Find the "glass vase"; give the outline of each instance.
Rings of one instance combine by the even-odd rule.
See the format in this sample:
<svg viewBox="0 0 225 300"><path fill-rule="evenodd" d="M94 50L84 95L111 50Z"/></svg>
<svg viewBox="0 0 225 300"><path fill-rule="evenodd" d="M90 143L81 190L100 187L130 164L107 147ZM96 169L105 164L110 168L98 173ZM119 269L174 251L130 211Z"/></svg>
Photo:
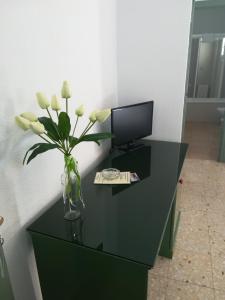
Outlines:
<svg viewBox="0 0 225 300"><path fill-rule="evenodd" d="M81 178L78 169L78 164L76 160L71 156L65 156L65 163L64 172L61 177L61 181L63 190L64 212L64 219L71 221L73 221L79 219L83 210L85 206L82 196L81 183Z"/></svg>

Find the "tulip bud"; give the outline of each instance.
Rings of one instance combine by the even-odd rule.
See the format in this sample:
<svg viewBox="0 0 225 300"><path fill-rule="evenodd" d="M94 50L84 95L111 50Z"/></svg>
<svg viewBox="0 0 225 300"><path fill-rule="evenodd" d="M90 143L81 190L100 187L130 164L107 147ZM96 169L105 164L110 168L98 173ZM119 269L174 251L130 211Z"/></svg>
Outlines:
<svg viewBox="0 0 225 300"><path fill-rule="evenodd" d="M45 128L43 124L42 124L38 121L36 122L31 122L30 125L31 130L36 134L40 135L41 134L45 132Z"/></svg>
<svg viewBox="0 0 225 300"><path fill-rule="evenodd" d="M50 104L47 98L43 93L39 92L37 93L36 94L39 106L43 109L47 109L50 105Z"/></svg>
<svg viewBox="0 0 225 300"><path fill-rule="evenodd" d="M75 114L79 117L82 117L84 113L84 107L85 106L81 105L75 110Z"/></svg>
<svg viewBox="0 0 225 300"><path fill-rule="evenodd" d="M28 120L20 116L16 116L15 119L17 125L22 129L26 131L27 130L30 128L30 123L32 123Z"/></svg>
<svg viewBox="0 0 225 300"><path fill-rule="evenodd" d="M110 115L111 113L111 109L105 109L96 113L96 120L101 123L105 121Z"/></svg>
<svg viewBox="0 0 225 300"><path fill-rule="evenodd" d="M67 98L71 98L72 95L68 81L64 81L63 84L62 88L61 93L62 98L69 99Z"/></svg>
<svg viewBox="0 0 225 300"><path fill-rule="evenodd" d="M25 112L21 114L20 115L20 116L32 122L39 120L38 119L36 115L34 113L30 112Z"/></svg>
<svg viewBox="0 0 225 300"><path fill-rule="evenodd" d="M61 109L61 105L56 96L57 95L53 95L51 101L51 106L52 110L59 111Z"/></svg>
<svg viewBox="0 0 225 300"><path fill-rule="evenodd" d="M96 113L98 112L94 111L90 114L89 119L90 121L94 123L96 120Z"/></svg>

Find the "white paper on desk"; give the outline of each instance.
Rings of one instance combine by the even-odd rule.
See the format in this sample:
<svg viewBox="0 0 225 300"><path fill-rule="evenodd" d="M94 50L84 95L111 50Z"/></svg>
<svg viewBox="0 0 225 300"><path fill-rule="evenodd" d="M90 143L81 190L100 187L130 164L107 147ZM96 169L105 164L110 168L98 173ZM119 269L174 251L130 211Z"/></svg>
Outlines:
<svg viewBox="0 0 225 300"><path fill-rule="evenodd" d="M94 184L129 184L131 183L130 176L130 172L120 172L120 174L117 178L113 179L106 179L103 177L101 172L97 172L95 177Z"/></svg>

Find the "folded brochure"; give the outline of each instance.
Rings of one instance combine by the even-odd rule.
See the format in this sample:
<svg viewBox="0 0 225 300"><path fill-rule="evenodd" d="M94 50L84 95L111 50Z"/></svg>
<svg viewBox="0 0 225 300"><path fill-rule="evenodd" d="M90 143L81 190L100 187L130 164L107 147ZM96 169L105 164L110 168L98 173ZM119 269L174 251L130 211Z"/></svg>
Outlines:
<svg viewBox="0 0 225 300"><path fill-rule="evenodd" d="M101 172L97 172L95 177L94 184L130 184L131 182L131 173L129 172L120 172L119 176L117 178L111 179L106 179L103 177Z"/></svg>

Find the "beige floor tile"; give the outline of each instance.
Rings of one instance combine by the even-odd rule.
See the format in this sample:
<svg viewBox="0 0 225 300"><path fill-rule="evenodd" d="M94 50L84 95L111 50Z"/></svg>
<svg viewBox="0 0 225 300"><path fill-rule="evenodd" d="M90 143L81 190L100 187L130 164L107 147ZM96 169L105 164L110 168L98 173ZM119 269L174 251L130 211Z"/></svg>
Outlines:
<svg viewBox="0 0 225 300"><path fill-rule="evenodd" d="M180 190L181 190L181 196L184 195L189 195L198 197L203 195L205 191L204 185L202 184L191 182L193 183L187 182L186 183L184 179L183 185L182 183Z"/></svg>
<svg viewBox="0 0 225 300"><path fill-rule="evenodd" d="M176 246L181 249L188 251L196 251L199 253L205 254L207 255L210 251L209 235L208 230L202 230L194 227L188 226L179 226L176 241Z"/></svg>
<svg viewBox="0 0 225 300"><path fill-rule="evenodd" d="M217 174L219 174L220 168L220 163L216 161L209 160L205 160L203 161L202 162L202 167L203 171L208 172L209 177L217 178Z"/></svg>
<svg viewBox="0 0 225 300"><path fill-rule="evenodd" d="M208 225L207 212L201 211L183 211L182 213L181 211L180 222L180 226L183 227L187 227L192 228L199 231L207 231L208 229Z"/></svg>
<svg viewBox="0 0 225 300"><path fill-rule="evenodd" d="M225 291L217 290L215 290L215 300L225 300Z"/></svg>
<svg viewBox="0 0 225 300"><path fill-rule="evenodd" d="M208 179L208 180L206 179L203 183L204 193L203 197L210 197L214 199L218 194L220 190L220 186L216 180Z"/></svg>
<svg viewBox="0 0 225 300"><path fill-rule="evenodd" d="M184 164L183 171L184 182L199 183L201 183L200 184L204 182L204 176L202 168L202 160L198 159L187 159Z"/></svg>
<svg viewBox="0 0 225 300"><path fill-rule="evenodd" d="M202 171L203 161L199 159L186 159L183 166L183 169L187 171L195 171L197 166L197 171L200 172Z"/></svg>
<svg viewBox="0 0 225 300"><path fill-rule="evenodd" d="M225 254L225 231L223 236L222 234L221 234L217 232L213 231L210 228L209 231L209 237L211 249L212 249L216 251L224 251Z"/></svg>
<svg viewBox="0 0 225 300"><path fill-rule="evenodd" d="M220 128L218 124L205 123L197 122L186 123L184 136L184 140L185 140L189 143L189 147L187 155L189 158L205 160L217 160L219 150L219 146Z"/></svg>
<svg viewBox="0 0 225 300"><path fill-rule="evenodd" d="M148 283L148 295L147 299L150 300L166 300L166 295L167 285L168 279L167 278L149 274Z"/></svg>
<svg viewBox="0 0 225 300"><path fill-rule="evenodd" d="M179 203L179 209L182 211L206 211L207 209L207 208L204 196L195 196L190 193L186 193L188 194L182 194Z"/></svg>
<svg viewBox="0 0 225 300"><path fill-rule="evenodd" d="M192 154L188 148L188 150L186 155L186 159L187 157L188 159L192 158Z"/></svg>
<svg viewBox="0 0 225 300"><path fill-rule="evenodd" d="M214 288L217 289L223 290L225 293L225 254L224 250L221 250L216 247L212 246L212 262L213 278Z"/></svg>
<svg viewBox="0 0 225 300"><path fill-rule="evenodd" d="M165 277L167 277L168 276L169 266L171 262L171 259L166 258L164 257L158 256L155 264L154 269L153 267L150 271L149 270L150 274L155 275L159 275Z"/></svg>
<svg viewBox="0 0 225 300"><path fill-rule="evenodd" d="M208 224L211 235L215 232L219 234L221 234L221 236L225 236L225 212L221 211L210 211L210 209L207 213Z"/></svg>
<svg viewBox="0 0 225 300"><path fill-rule="evenodd" d="M178 280L183 282L195 284L212 288L213 286L212 278L212 274L211 259L210 254L206 254L199 253L192 251L186 251L182 249L176 249L174 256L171 263L169 267L169 271L168 275L170 279Z"/></svg>
<svg viewBox="0 0 225 300"><path fill-rule="evenodd" d="M181 282L173 280L169 280L168 283L168 287L166 293L166 300L214 300L214 293L213 289L196 285Z"/></svg>
<svg viewBox="0 0 225 300"><path fill-rule="evenodd" d="M225 205L223 199L217 196L213 197L209 197L210 196L206 195L203 201L207 210L210 214L214 213L216 214L225 213ZM214 225L214 222L213 223Z"/></svg>
<svg viewBox="0 0 225 300"><path fill-rule="evenodd" d="M225 162L219 162L219 168L221 173L225 173Z"/></svg>
<svg viewBox="0 0 225 300"><path fill-rule="evenodd" d="M212 186L219 186L220 182L223 182L223 184L225 180L224 179L222 174L221 176L221 172L219 167L217 165L213 170L210 166L210 168L205 167L205 164L203 167L203 172L207 173L207 176L208 182L206 181L204 182ZM212 160L212 161L210 162L215 163L217 162ZM204 161L202 162L208 162L206 161L208 160Z"/></svg>
<svg viewBox="0 0 225 300"><path fill-rule="evenodd" d="M218 183L217 197L221 199L221 200L225 207L225 183L220 184ZM224 176L225 178L225 175Z"/></svg>

